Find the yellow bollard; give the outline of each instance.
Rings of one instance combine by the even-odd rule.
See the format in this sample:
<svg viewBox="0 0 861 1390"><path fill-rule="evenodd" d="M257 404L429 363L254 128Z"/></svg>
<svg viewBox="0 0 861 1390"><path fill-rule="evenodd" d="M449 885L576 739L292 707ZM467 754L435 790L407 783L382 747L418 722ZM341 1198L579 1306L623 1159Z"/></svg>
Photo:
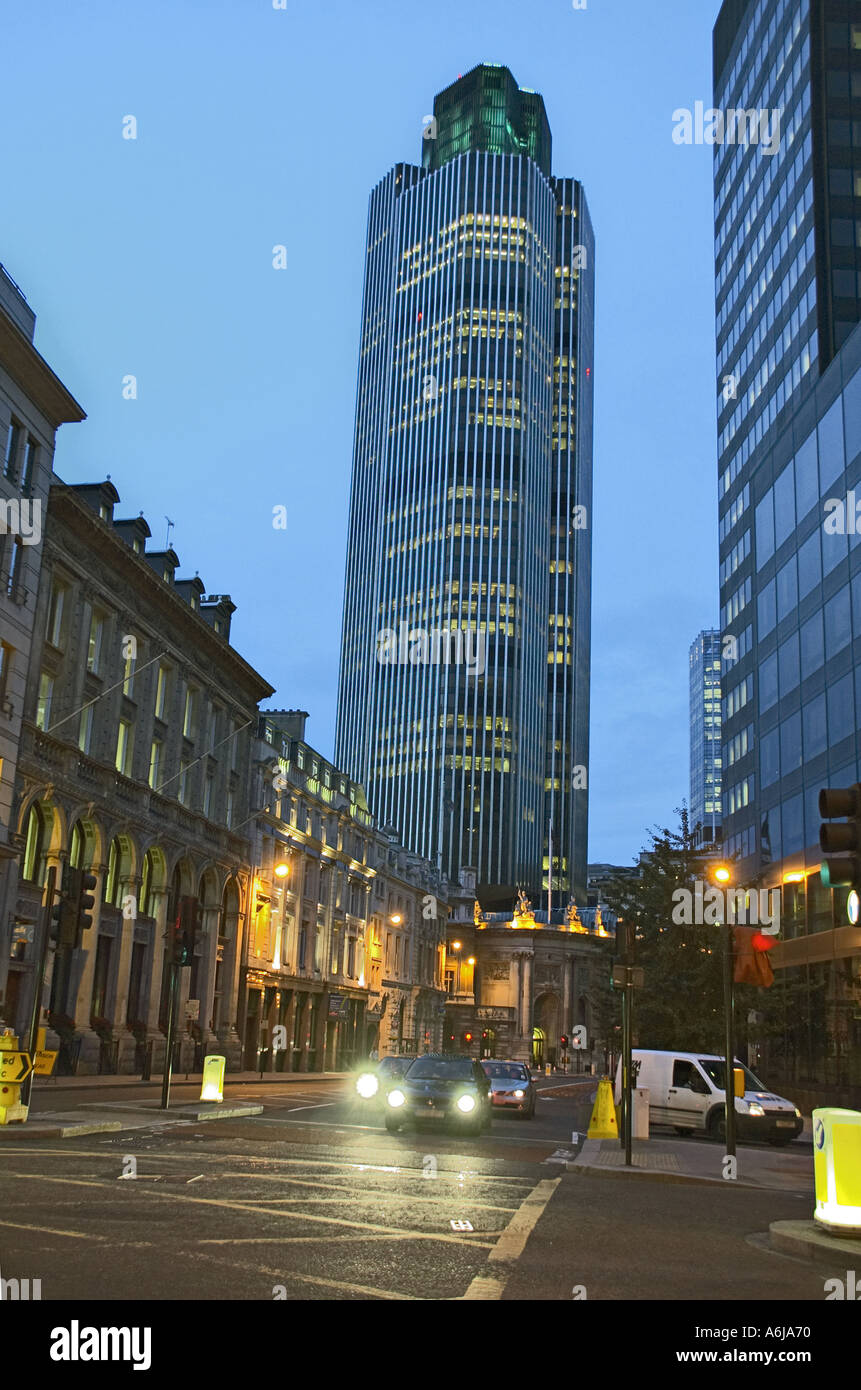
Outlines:
<svg viewBox="0 0 861 1390"><path fill-rule="evenodd" d="M813 1110L814 1166L816 1202L814 1216L816 1223L831 1233L848 1236L861 1236L861 1113L839 1108L822 1108Z"/></svg>
<svg viewBox="0 0 861 1390"><path fill-rule="evenodd" d="M226 1060L223 1056L209 1055L204 1059L202 1085L200 1100L205 1101L223 1102L223 1085Z"/></svg>
<svg viewBox="0 0 861 1390"><path fill-rule="evenodd" d="M21 1087L19 1083L0 1081L0 1125L27 1121L28 1107L20 1103ZM6 1032L0 1036L0 1064L2 1064L2 1052L18 1052L18 1039L12 1032Z"/></svg>

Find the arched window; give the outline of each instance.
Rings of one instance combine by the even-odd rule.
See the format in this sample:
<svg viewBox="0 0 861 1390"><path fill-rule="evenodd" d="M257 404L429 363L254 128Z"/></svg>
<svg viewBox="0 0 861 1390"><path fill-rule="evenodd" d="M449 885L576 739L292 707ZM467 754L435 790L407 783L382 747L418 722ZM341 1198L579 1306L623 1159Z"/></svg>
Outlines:
<svg viewBox="0 0 861 1390"><path fill-rule="evenodd" d="M108 870L105 876L103 891L103 901L108 904L115 904L118 887L120 856L118 843L115 838L110 844Z"/></svg>
<svg viewBox="0 0 861 1390"><path fill-rule="evenodd" d="M22 872L24 880L31 882L41 882L43 871L43 859L45 839L45 818L37 802L31 808L27 824L26 841Z"/></svg>

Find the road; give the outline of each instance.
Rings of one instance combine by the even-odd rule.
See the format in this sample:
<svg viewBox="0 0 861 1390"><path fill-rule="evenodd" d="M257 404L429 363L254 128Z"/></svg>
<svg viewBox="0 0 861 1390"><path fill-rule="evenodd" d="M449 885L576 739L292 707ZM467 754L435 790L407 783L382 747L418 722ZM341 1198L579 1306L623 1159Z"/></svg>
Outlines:
<svg viewBox="0 0 861 1390"><path fill-rule="evenodd" d="M259 1099L265 1112L253 1118L165 1126L157 1109L147 1129L58 1140L5 1140L0 1151L0 1273L42 1281L42 1299L436 1300L491 1298L569 1299L576 1283L596 1298L691 1297L692 1280L700 1297L822 1298L822 1276L796 1261L767 1253L747 1239L766 1230L769 1221L808 1216L809 1198L790 1192L735 1191L568 1173L559 1160L576 1152L571 1133L585 1129L594 1081L542 1077L536 1118L495 1117L490 1133L477 1137L410 1130L391 1136L351 1099L345 1082L311 1077L306 1082L245 1084L230 1089L230 1099ZM98 1100L130 1099L119 1086Z"/></svg>

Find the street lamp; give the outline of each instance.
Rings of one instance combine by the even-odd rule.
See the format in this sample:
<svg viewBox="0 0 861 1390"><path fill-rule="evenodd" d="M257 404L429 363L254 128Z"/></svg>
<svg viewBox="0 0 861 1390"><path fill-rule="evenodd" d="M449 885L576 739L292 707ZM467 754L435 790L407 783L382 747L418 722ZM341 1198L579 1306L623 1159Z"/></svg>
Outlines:
<svg viewBox="0 0 861 1390"><path fill-rule="evenodd" d="M286 877L289 873L289 865L285 863L279 863L274 869L274 873L277 878L282 879Z"/></svg>
<svg viewBox="0 0 861 1390"><path fill-rule="evenodd" d="M725 1068L725 1134L727 1155L735 1157L736 1151L736 1130L734 1064L734 959L732 925L729 919L730 913L725 912L726 938L724 956L725 1045L726 1049ZM713 870L713 879L720 884L728 884L732 878L730 866L718 863Z"/></svg>
<svg viewBox="0 0 861 1390"><path fill-rule="evenodd" d="M395 925L399 925L402 919L400 914L393 914L390 918L391 923Z"/></svg>
<svg viewBox="0 0 861 1390"><path fill-rule="evenodd" d="M450 944L453 951L459 951L462 947L462 943L459 941L454 941Z"/></svg>

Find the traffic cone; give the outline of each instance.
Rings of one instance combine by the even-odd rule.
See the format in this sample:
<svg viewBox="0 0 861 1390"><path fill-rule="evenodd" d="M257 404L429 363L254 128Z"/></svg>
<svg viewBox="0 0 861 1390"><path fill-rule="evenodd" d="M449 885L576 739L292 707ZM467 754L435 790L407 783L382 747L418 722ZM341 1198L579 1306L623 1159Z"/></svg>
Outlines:
<svg viewBox="0 0 861 1390"><path fill-rule="evenodd" d="M618 1138L619 1133L617 1123L613 1097L613 1089L610 1080L604 1077L598 1084L598 1088L587 1135L588 1139L607 1139Z"/></svg>

